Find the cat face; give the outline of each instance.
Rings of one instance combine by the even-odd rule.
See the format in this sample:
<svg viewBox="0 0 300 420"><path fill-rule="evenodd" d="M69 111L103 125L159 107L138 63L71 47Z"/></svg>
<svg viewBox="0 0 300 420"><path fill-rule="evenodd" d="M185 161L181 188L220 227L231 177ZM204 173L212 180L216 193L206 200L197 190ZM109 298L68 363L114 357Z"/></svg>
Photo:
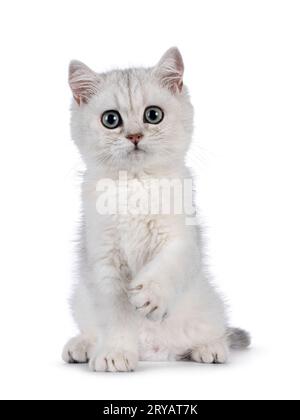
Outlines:
<svg viewBox="0 0 300 420"><path fill-rule="evenodd" d="M75 61L71 62L69 80L74 98L72 109L72 135L87 165L95 167L106 167L117 170L147 170L165 168L182 163L191 140L193 121L193 111L186 88L183 85L183 63L180 53L175 47L168 51L154 68L146 69L133 69L122 71L118 70L103 74L97 74L81 63Z"/></svg>

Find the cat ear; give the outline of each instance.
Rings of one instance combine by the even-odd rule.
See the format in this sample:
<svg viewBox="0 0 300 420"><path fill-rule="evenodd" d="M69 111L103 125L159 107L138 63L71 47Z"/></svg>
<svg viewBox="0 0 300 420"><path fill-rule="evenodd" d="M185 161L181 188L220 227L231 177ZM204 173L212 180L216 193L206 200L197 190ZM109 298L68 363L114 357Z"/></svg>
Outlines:
<svg viewBox="0 0 300 420"><path fill-rule="evenodd" d="M83 103L87 103L91 96L92 96L98 92L100 80L99 75L98 75L82 62L76 60L70 61L69 70L69 84L73 93L74 98L78 105L80 105Z"/></svg>
<svg viewBox="0 0 300 420"><path fill-rule="evenodd" d="M177 47L173 47L168 50L163 56L155 68L155 73L161 81L162 85L168 88L174 93L181 92L183 88L183 84L184 64L180 51Z"/></svg>

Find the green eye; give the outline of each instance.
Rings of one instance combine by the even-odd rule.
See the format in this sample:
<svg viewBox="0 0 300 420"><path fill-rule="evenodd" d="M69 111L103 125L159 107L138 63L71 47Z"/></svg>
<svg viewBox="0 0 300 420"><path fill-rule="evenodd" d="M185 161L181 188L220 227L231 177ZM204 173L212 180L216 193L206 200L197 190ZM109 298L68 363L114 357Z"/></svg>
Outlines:
<svg viewBox="0 0 300 420"><path fill-rule="evenodd" d="M156 106L151 106L146 109L144 115L144 122L151 124L157 124L161 123L164 118L164 113L161 108L160 108Z"/></svg>
<svg viewBox="0 0 300 420"><path fill-rule="evenodd" d="M101 119L103 126L107 128L108 129L115 129L120 126L122 125L122 120L121 116L118 111L108 111L104 112Z"/></svg>

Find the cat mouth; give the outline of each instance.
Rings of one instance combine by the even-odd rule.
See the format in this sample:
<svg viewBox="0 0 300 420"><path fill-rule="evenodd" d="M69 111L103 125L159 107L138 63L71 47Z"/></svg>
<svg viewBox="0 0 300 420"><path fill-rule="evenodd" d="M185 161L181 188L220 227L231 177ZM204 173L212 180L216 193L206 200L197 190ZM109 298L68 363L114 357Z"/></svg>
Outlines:
<svg viewBox="0 0 300 420"><path fill-rule="evenodd" d="M138 154L145 153L145 151L139 147L137 145L136 147L128 153L133 154Z"/></svg>

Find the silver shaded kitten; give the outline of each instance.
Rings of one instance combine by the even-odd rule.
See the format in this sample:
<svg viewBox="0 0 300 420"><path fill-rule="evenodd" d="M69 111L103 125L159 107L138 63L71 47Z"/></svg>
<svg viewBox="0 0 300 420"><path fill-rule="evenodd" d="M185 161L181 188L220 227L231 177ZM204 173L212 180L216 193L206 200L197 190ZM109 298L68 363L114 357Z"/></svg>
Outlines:
<svg viewBox="0 0 300 420"><path fill-rule="evenodd" d="M120 172L127 176L126 192L131 199L139 187L149 193L149 185L155 180L184 182L192 177L185 165L185 156L191 141L193 129L193 110L187 89L183 84L184 63L178 48L170 48L155 67L147 69L141 68L98 74L80 62L74 61L70 64L69 81L74 97L72 105L72 136L80 151L86 166L82 188L83 222L81 241L81 261L80 280L76 285L72 300L73 315L81 334L70 340L64 348L63 359L69 363L88 363L93 371L131 371L136 368L139 360L179 360L185 358L204 363L223 363L227 360L230 347L244 348L250 344L249 336L245 331L229 328L224 304L210 283L202 262L202 250L200 230L198 226L188 223L185 212L178 214L171 210L169 214L116 212L101 214L97 205L100 195L99 182L109 179L120 187Z"/></svg>

